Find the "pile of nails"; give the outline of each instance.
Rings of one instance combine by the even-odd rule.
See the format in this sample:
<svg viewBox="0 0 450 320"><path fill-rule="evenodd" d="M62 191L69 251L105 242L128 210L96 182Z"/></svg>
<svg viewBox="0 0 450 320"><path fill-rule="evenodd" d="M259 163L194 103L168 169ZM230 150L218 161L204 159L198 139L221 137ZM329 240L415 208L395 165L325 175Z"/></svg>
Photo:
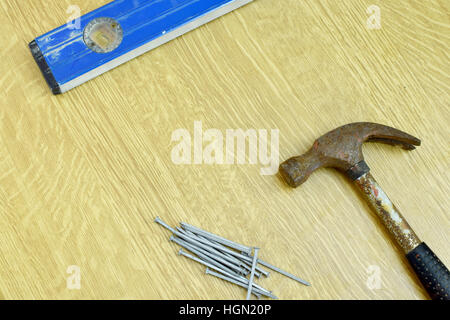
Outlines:
<svg viewBox="0 0 450 320"><path fill-rule="evenodd" d="M206 231L183 222L180 227L172 228L158 217L154 221L173 233L169 239L192 253L192 254L186 252L180 249L179 254L194 261L206 266L206 274L213 276L237 285L246 289L247 293L246 299L249 300L252 294L259 299L262 296L274 299L278 299L271 292L254 283L254 278L263 276L268 277L270 273L261 267L261 266L279 273L292 279L304 285L309 286L308 282L278 268L258 258L258 254L259 248L255 247L252 248L232 241Z"/></svg>

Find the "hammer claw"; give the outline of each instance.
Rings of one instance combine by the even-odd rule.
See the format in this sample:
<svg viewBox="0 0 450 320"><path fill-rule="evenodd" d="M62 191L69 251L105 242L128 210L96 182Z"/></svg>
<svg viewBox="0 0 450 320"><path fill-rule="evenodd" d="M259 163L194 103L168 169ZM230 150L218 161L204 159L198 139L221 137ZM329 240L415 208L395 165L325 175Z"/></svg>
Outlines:
<svg viewBox="0 0 450 320"><path fill-rule="evenodd" d="M416 148L413 146L420 146L421 140L415 137L397 129L387 126L379 124L373 123L366 123L367 127L363 141L375 142L379 142L389 144L394 146L399 145L406 150L413 150Z"/></svg>
<svg viewBox="0 0 450 320"><path fill-rule="evenodd" d="M387 144L394 146L399 146L403 148L401 149L408 150L413 150L416 148L413 144L403 141L396 140L387 138L374 137L368 139L367 142L377 142Z"/></svg>

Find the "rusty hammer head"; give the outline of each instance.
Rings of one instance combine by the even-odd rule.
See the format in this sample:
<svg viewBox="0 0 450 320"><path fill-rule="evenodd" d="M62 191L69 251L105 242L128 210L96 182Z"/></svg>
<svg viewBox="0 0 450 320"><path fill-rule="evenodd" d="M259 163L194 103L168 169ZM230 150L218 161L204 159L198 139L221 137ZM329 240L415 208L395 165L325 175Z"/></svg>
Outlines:
<svg viewBox="0 0 450 320"><path fill-rule="evenodd" d="M303 155L289 159L280 165L280 173L289 185L293 187L297 187L307 180L313 171L322 167L333 167L347 173L354 181L370 170L364 160L362 152L362 144L367 141L372 142L380 142L400 146L406 150L412 150L422 142L419 139L394 128L375 123L361 122L348 124L333 130L327 133L315 141L311 149Z"/></svg>

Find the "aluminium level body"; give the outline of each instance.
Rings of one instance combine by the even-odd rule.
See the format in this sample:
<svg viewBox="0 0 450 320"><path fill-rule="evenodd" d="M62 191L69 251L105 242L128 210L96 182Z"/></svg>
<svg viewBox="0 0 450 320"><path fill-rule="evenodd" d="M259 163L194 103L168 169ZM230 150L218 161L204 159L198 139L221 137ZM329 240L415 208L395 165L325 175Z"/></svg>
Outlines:
<svg viewBox="0 0 450 320"><path fill-rule="evenodd" d="M39 37L30 43L30 49L46 80L54 94L63 93L179 36L253 1L254 0L116 0L83 16L78 21L73 21Z"/></svg>

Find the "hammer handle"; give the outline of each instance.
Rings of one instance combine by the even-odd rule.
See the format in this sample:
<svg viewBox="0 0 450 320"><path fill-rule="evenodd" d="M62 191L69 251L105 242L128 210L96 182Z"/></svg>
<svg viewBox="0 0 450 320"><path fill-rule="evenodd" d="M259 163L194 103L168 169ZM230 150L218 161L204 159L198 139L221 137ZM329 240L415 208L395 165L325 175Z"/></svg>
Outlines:
<svg viewBox="0 0 450 320"><path fill-rule="evenodd" d="M406 256L421 282L432 299L441 300L450 300L450 272L425 243L421 241L401 214L381 188L371 174L367 172L354 181L365 197L367 201L371 206L398 244L404 251Z"/></svg>
<svg viewBox="0 0 450 320"><path fill-rule="evenodd" d="M446 267L427 245L423 242L421 244L406 255L412 267L416 273L420 281L430 296L434 300L450 300L450 272Z"/></svg>
<svg viewBox="0 0 450 320"><path fill-rule="evenodd" d="M402 215L376 181L369 171L354 181L365 197L367 202L378 216L401 248L404 250L405 254L409 252L421 244L422 242L418 237Z"/></svg>

